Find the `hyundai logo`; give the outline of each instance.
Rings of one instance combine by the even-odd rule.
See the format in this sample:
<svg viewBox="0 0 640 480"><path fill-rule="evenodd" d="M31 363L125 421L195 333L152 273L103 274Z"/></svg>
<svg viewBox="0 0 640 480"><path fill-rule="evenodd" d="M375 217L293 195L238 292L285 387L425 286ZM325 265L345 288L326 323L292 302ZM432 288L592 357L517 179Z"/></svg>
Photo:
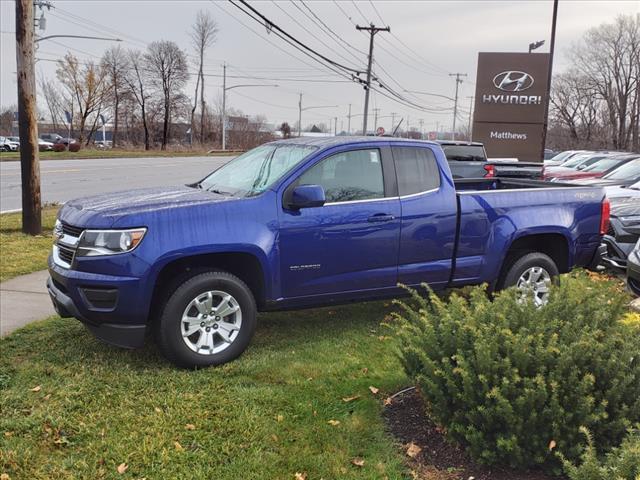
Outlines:
<svg viewBox="0 0 640 480"><path fill-rule="evenodd" d="M526 90L533 86L534 80L532 76L527 73L520 71L505 71L496 75L493 80L495 87L501 90L511 92L518 92Z"/></svg>

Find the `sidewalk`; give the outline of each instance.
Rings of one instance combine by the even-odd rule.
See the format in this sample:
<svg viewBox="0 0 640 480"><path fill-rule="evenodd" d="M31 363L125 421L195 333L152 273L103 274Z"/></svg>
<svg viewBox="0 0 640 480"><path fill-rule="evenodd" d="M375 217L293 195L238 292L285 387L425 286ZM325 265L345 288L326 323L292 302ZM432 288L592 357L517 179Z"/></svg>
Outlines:
<svg viewBox="0 0 640 480"><path fill-rule="evenodd" d="M15 330L34 321L43 319L55 314L54 310L45 285L48 275L48 271L44 270L11 279L0 283L0 337L6 336Z"/></svg>

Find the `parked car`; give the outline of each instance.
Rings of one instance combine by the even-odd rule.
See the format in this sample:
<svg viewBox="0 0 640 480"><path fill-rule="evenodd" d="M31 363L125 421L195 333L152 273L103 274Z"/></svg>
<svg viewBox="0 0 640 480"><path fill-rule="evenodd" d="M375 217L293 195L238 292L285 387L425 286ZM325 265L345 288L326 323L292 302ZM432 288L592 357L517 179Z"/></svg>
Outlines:
<svg viewBox="0 0 640 480"><path fill-rule="evenodd" d="M18 142L11 141L8 137L0 136L0 150L3 151L9 152L14 151L18 151L20 146Z"/></svg>
<svg viewBox="0 0 640 480"><path fill-rule="evenodd" d="M590 153L594 153L586 150L568 150L559 153L550 159L545 159L544 162L545 166L556 166L560 165L575 156L579 154Z"/></svg>
<svg viewBox="0 0 640 480"><path fill-rule="evenodd" d="M624 271L627 267L627 259L637 241L640 237L640 181L632 186L624 187L606 188L606 195L610 202L610 223L606 234L603 238L603 244L606 248L602 258L603 264L612 268Z"/></svg>
<svg viewBox="0 0 640 480"><path fill-rule="evenodd" d="M627 284L629 288L636 296L640 296L640 241L639 239L629 257L627 272Z"/></svg>
<svg viewBox="0 0 640 480"><path fill-rule="evenodd" d="M448 162L453 178L488 178L497 177L520 178L529 178L538 179L542 177L542 163L520 162L516 159L488 159L483 143L477 142L469 142L440 140L436 142L442 147Z"/></svg>
<svg viewBox="0 0 640 480"><path fill-rule="evenodd" d="M620 166L611 172L601 178L566 180L568 181L563 180L563 183L574 183L582 185L586 185L601 186L605 187L610 186L629 186L640 181L640 158L637 158Z"/></svg>
<svg viewBox="0 0 640 480"><path fill-rule="evenodd" d="M40 137L38 140L39 150L42 151L49 151L53 150L54 144L54 143L43 140Z"/></svg>
<svg viewBox="0 0 640 480"><path fill-rule="evenodd" d="M52 133L46 133L40 135L40 139L54 144L59 144L68 145L71 143L75 143L76 141L75 139L68 137L64 137L58 134Z"/></svg>
<svg viewBox="0 0 640 480"><path fill-rule="evenodd" d="M558 152L556 152L550 149L544 149L543 160L550 160L557 155Z"/></svg>
<svg viewBox="0 0 640 480"><path fill-rule="evenodd" d="M540 181L516 179L463 179L454 183L443 149L434 142L378 137L300 138L270 142L240 155L199 182L185 186L132 190L69 201L60 209L54 231L55 241L48 263L50 276L47 284L54 306L61 316L78 318L98 337L111 344L129 347L142 346L146 332L153 327L161 352L176 365L187 367L214 365L230 361L245 351L256 328L256 311L300 308L395 296L405 292L397 283L416 286L424 282L435 290L487 282L493 290L515 286L523 299L542 306L548 299L550 284L559 273L599 263L601 238L607 227L608 202L602 188L556 185Z"/></svg>
<svg viewBox="0 0 640 480"><path fill-rule="evenodd" d="M18 144L19 146L20 142L20 138L17 136L8 136L7 138L8 140Z"/></svg>
<svg viewBox="0 0 640 480"><path fill-rule="evenodd" d="M612 172L618 168L640 157L638 155L630 154L626 155L613 155L605 157L590 165L586 166L583 164L576 169L573 173L569 172L562 173L561 175L556 175L553 181L560 181L576 179L581 179L600 178Z"/></svg>

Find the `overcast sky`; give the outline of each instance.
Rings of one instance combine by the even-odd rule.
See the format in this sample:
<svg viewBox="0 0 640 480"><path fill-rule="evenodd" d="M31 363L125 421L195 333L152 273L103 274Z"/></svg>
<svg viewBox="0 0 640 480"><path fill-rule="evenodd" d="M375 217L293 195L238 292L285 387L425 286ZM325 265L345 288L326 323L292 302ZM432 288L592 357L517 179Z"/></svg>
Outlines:
<svg viewBox="0 0 640 480"><path fill-rule="evenodd" d="M374 23L391 26L391 33L381 32L376 37L374 71L397 92L403 89L429 92L450 97L454 96L455 82L448 74L455 71L467 74L459 94L463 120L468 118L469 96L474 94L478 51L526 51L530 42L543 39L547 42L540 52L548 52L553 1L372 1L330 1L308 0L304 2L269 1L251 2L254 7L288 32L337 62L360 69L366 68L366 55L358 53L368 51L368 36L356 30L354 24ZM297 122L299 93L303 93L303 107L329 106L303 111L303 125L320 122L328 123L338 116L338 128L347 128L348 104L353 107L352 130L361 125L364 94L362 87L343 79L295 50L229 3L209 1L147 0L53 0L54 9L47 13L46 36L67 34L120 37L123 47L143 49L154 40L171 40L193 55L188 31L200 9L210 11L219 25L218 41L209 49L206 59L206 97L210 103L220 97L222 62L228 63L228 85L262 83L279 87L236 88L228 92L228 105L249 115L264 114L272 123ZM640 13L640 1L594 1L560 0L554 72L566 68L569 47L589 28L612 20L619 14ZM15 6L13 0L0 0L1 36L1 78L0 105L6 107L16 103L15 58ZM37 55L37 75L55 77L56 60L70 50L81 60L98 59L110 43L96 40L61 39L42 41ZM378 124L389 130L393 111L414 127L423 118L425 131L451 127L452 115L447 112L430 113L411 109L387 99L373 92L370 108L379 108ZM413 102L438 110L449 108L453 104L443 97L406 94ZM351 47L332 36L312 15L314 14ZM191 82L185 92L194 95Z"/></svg>

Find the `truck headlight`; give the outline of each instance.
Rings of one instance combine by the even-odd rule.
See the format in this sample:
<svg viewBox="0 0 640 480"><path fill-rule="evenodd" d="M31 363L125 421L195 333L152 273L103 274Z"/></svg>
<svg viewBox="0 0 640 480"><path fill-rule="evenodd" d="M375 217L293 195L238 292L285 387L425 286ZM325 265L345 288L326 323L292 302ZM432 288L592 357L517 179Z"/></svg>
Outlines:
<svg viewBox="0 0 640 480"><path fill-rule="evenodd" d="M142 240L146 232L146 228L140 228L138 229L116 230L85 230L80 238L76 255L79 256L94 256L119 254L129 252L136 248Z"/></svg>

